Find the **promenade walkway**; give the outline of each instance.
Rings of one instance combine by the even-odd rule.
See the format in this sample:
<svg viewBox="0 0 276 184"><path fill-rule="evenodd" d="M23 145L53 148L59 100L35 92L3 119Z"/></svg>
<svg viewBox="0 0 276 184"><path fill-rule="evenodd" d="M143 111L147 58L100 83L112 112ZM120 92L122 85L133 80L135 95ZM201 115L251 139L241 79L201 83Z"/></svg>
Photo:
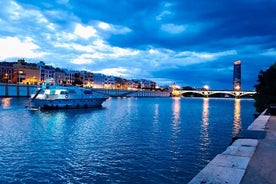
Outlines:
<svg viewBox="0 0 276 184"><path fill-rule="evenodd" d="M199 173L188 183L191 184L250 184L254 183L259 184L276 184L276 116L270 116L263 113L248 127L248 130L242 131L240 135L237 136L232 145L227 148L225 152L219 154Z"/></svg>
<svg viewBox="0 0 276 184"><path fill-rule="evenodd" d="M266 126L266 135L265 139L263 139L259 140L259 143L255 152L249 163L244 176L241 182L241 184L250 184L254 183L263 184L275 184L276 182L276 116L271 116Z"/></svg>

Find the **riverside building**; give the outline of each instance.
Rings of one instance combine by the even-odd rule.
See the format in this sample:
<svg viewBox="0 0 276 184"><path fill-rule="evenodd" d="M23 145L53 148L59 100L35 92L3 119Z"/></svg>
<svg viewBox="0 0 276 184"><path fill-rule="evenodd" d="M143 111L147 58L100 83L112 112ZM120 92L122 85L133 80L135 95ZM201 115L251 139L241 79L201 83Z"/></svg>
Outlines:
<svg viewBox="0 0 276 184"><path fill-rule="evenodd" d="M26 84L35 85L44 83L46 79L51 78L55 81L56 84L65 85L77 85L90 88L120 89L122 90L131 89L156 89L156 83L149 80L141 79L135 79L129 80L119 77L112 76L108 76L103 74L86 71L79 71L57 68L46 64L42 61L35 63L29 63L24 60L26 59L20 59L16 62L0 62L0 83Z"/></svg>

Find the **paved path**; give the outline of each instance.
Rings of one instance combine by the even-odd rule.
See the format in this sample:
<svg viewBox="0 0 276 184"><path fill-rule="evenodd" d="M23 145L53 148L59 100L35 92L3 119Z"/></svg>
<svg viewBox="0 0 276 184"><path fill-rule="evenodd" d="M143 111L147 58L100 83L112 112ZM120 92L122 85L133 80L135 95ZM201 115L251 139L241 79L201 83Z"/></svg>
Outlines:
<svg viewBox="0 0 276 184"><path fill-rule="evenodd" d="M248 128L248 130L242 132L235 137L234 141L222 154L218 154L214 159L189 182L189 184L260 184L276 184L276 116L267 115L263 113L255 119L253 123Z"/></svg>
<svg viewBox="0 0 276 184"><path fill-rule="evenodd" d="M254 183L263 184L276 184L276 116L271 116L266 126L266 134L267 132L265 139L261 140L259 140L259 143L255 152L249 163L244 176L241 182L241 184L250 184Z"/></svg>

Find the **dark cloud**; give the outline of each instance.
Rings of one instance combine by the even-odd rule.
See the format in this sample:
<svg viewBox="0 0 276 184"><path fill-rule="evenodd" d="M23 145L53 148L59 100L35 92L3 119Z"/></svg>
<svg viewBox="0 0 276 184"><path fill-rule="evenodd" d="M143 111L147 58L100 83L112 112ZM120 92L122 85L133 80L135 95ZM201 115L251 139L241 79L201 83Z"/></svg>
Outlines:
<svg viewBox="0 0 276 184"><path fill-rule="evenodd" d="M220 88L227 89L231 89L232 87L232 79L233 75L232 62L230 61L228 62L218 62L204 63L197 65L191 65L189 66L170 69L166 69L159 71L157 71L153 74L158 77L170 78L173 80L170 82L174 82L182 86L189 86L199 88L205 85L208 85L214 89L217 85Z"/></svg>
<svg viewBox="0 0 276 184"><path fill-rule="evenodd" d="M85 0L80 3L78 0L71 0L70 3L73 6L72 11L74 11L74 14L82 18L83 22L88 22L91 20L101 20L110 23L124 25L128 25L131 27L141 20L145 20L147 16L151 15L155 8L158 7L159 1L157 0L148 1L144 0L130 0L132 1L122 0L113 1L107 0L95 1Z"/></svg>
<svg viewBox="0 0 276 184"><path fill-rule="evenodd" d="M274 40L274 31L276 27L275 21L276 11L276 4L272 1L187 1L170 1L171 5L168 10L173 14L163 21L157 22L155 19L158 11L146 11L143 13L140 12L141 6L140 7L131 3L124 5L132 10L128 17L124 12L122 16L126 16L121 22L132 29L133 33L126 35L123 39L119 37L112 37L110 41L113 44L130 47L131 46L137 47L150 44L173 49L200 49L205 51L210 50L219 50L233 48L235 45L240 44L239 40L244 38L259 37L258 44L266 44L265 40L269 38ZM178 25L184 25L193 30L190 31L184 31L183 33L175 35L160 31L161 24L165 24L167 23L172 23ZM161 13L161 8L155 8L150 5L147 7L157 10ZM143 15L141 16L133 16L134 14ZM113 19L107 20L113 22ZM260 40L263 38L263 42Z"/></svg>
<svg viewBox="0 0 276 184"><path fill-rule="evenodd" d="M207 84L212 88L232 89L232 83L233 61L240 59L242 63L242 84L244 89L252 89L256 81L259 71L268 68L276 59L276 39L275 35L276 25L276 2L271 0L235 0L231 1L203 0L192 1L188 0L173 0L169 1L151 0L84 0L80 1L76 0L39 1L15 0L21 8L18 17L11 11L14 4L14 11L18 11L16 5L9 0L2 0L0 4L4 8L0 13L0 25L6 29L0 31L3 42L9 37L17 37L21 43L30 41L34 45L31 51L37 50L47 52L48 58L41 58L47 60L54 60L58 66L69 66L74 68L77 61L83 63L75 68L83 67L93 71L113 68L122 71L130 71L135 69L135 79L140 77L155 79L165 83L177 82L181 85L190 85L194 87L200 87ZM107 30L99 28L98 22L106 22L113 29ZM91 30L96 32L94 36L81 37ZM76 34L76 25L80 26L83 32Z"/></svg>
<svg viewBox="0 0 276 184"><path fill-rule="evenodd" d="M232 49L242 44L248 44L240 41L245 38L258 37L255 44L267 44L265 41L269 38L271 43L276 43L271 41L275 39L274 34L276 26L275 20L276 12L276 3L272 1L251 1L247 0L221 1L206 1L202 0L198 1L188 1L178 0L165 2L156 0L149 1L143 0L124 0L112 1L108 0L94 1L85 0L81 2L75 0L71 0L67 10L72 12L75 15L80 18L82 22L88 24L92 20L100 20L112 24L126 26L133 31L125 35L114 35L110 36L108 42L115 46L137 48L144 48L149 45L177 50L190 50L213 51ZM187 30L179 34L170 34L159 29L164 24L171 24L187 26ZM59 3L50 3L47 1L36 1L31 4L48 9L62 7L63 5ZM159 21L155 18L165 10L171 13ZM22 2L27 2L24 0L19 0ZM168 8L164 5L168 3Z"/></svg>

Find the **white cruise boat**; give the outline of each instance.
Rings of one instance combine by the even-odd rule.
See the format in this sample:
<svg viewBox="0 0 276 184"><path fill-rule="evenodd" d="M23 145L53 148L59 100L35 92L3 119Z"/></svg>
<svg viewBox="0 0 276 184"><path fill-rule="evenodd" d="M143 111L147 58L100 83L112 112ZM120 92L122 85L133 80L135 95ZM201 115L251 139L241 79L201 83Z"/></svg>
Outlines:
<svg viewBox="0 0 276 184"><path fill-rule="evenodd" d="M50 109L83 108L87 108L100 107L105 100L108 99L108 96L104 94L98 93L92 90L93 89L84 88L73 86L55 86L52 81L47 80L45 84L40 88L39 87L35 93L31 95L29 107L31 109Z"/></svg>

